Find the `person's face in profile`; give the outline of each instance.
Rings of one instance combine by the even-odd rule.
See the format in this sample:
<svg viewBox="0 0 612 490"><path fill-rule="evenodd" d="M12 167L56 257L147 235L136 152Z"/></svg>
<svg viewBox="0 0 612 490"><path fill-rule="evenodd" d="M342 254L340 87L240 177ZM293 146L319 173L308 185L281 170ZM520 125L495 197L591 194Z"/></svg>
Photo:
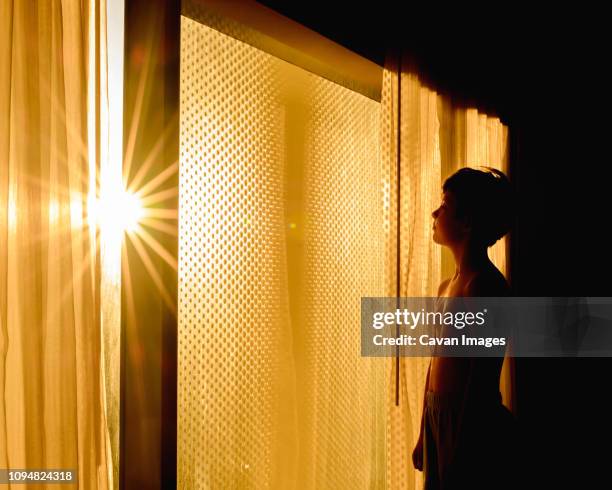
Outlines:
<svg viewBox="0 0 612 490"><path fill-rule="evenodd" d="M433 238L434 242L443 245L448 245L462 242L466 238L467 230L466 224L456 218L456 201L454 195L450 192L444 192L441 204L437 209L433 211L432 216L434 218L433 231Z"/></svg>

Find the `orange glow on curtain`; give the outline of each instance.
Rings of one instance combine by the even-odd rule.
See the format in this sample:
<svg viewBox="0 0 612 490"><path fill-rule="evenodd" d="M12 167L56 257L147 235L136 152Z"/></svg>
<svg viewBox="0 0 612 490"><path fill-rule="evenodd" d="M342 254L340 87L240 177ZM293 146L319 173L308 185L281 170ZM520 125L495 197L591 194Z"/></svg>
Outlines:
<svg viewBox="0 0 612 490"><path fill-rule="evenodd" d="M0 395L0 466L7 468L59 468L77 470L80 487L96 489L113 488L113 477L117 474L118 406L118 344L108 339L117 333L120 304L112 294L118 290L118 279L106 276L107 260L99 250L107 235L90 216L99 194L101 174L109 165L108 132L122 134L122 112L107 112L108 97L117 99L106 82L107 58L114 64L123 51L107 53L107 13L112 13L109 25L118 21L112 6L122 2L86 1L30 2L1 1L0 5L0 161L0 257ZM121 168L121 151L113 162Z"/></svg>
<svg viewBox="0 0 612 490"><path fill-rule="evenodd" d="M448 250L435 244L432 238L432 212L439 204L443 181L462 166L487 165L508 172L508 129L497 119L480 113L475 109L467 109L453 105L452 101L422 84L417 75L403 72L401 82L401 109L400 208L399 231L394 230L393 217L397 216L397 200L391 200L391 236L393 241L399 232L399 296L436 296L438 287L442 280L454 275L454 262ZM415 470L412 464L411 454L419 434L425 383L430 358L401 358L399 373L400 406L395 406L396 370L395 358L387 361L387 486L394 489L417 489L422 487L422 473ZM389 63L383 74L382 118L383 130L382 150L383 166L389 169L389 189L397 188L397 156L398 86L397 67ZM507 273L505 237L489 250L490 257L503 273ZM508 405L512 388L509 368L506 362L499 387ZM395 264L396 256L393 250L387 264ZM396 288L389 286L392 295L396 295Z"/></svg>

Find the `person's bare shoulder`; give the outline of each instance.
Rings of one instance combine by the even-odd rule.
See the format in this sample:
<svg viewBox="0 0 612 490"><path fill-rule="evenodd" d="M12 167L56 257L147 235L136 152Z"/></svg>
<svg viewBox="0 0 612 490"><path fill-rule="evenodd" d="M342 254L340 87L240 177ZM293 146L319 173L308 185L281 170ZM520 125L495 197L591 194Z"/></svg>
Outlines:
<svg viewBox="0 0 612 490"><path fill-rule="evenodd" d="M450 278L447 278L447 279L441 282L438 289L437 295L440 296L446 289L450 281Z"/></svg>
<svg viewBox="0 0 612 490"><path fill-rule="evenodd" d="M465 291L465 296L476 297L501 297L510 295L510 288L503 274L496 268L493 267L490 269L484 270L474 275L470 281L466 284Z"/></svg>

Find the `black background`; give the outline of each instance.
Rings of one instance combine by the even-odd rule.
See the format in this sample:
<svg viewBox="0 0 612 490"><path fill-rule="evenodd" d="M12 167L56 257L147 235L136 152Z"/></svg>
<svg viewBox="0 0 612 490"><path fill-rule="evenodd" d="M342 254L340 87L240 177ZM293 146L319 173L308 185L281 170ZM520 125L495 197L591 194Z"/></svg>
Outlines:
<svg viewBox="0 0 612 490"><path fill-rule="evenodd" d="M611 56L603 38L606 30L604 13L584 7L555 5L541 12L509 2L471 9L435 6L428 8L405 3L260 2L381 65L387 55L400 46L418 61L420 74L437 90L455 96L498 116L510 127L513 143L511 176L519 194L518 224L512 235L511 278L515 296L612 296L612 255L609 244L611 196L608 103L610 86L604 72ZM608 486L612 451L609 396L612 359L517 359L517 402L523 442L520 456L529 475L524 488L598 488Z"/></svg>

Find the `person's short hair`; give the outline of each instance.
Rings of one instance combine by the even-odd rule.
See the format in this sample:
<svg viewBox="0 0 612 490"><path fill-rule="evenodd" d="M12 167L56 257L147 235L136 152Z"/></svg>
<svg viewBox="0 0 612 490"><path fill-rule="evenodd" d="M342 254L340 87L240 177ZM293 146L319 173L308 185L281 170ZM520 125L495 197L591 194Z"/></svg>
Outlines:
<svg viewBox="0 0 612 490"><path fill-rule="evenodd" d="M512 187L508 179L504 173L491 167L480 167L486 170L481 170L465 166L446 179L443 185L443 191L452 193L455 198L457 218L465 220L472 225L473 238L485 243L488 248L509 232L513 224L514 212L514 201Z"/></svg>

